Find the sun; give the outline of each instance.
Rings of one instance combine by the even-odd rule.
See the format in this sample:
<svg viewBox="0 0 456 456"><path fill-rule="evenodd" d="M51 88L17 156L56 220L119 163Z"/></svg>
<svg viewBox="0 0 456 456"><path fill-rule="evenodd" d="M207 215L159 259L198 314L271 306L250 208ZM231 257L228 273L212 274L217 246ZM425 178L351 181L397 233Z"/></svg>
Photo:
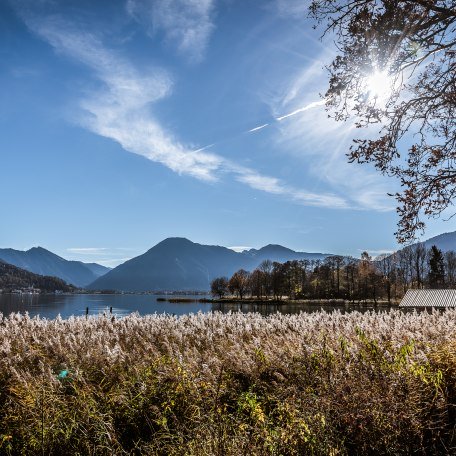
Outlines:
<svg viewBox="0 0 456 456"><path fill-rule="evenodd" d="M391 95L394 89L393 78L389 75L387 71L376 71L366 77L366 90L368 94L369 99L380 102L381 103L385 103Z"/></svg>

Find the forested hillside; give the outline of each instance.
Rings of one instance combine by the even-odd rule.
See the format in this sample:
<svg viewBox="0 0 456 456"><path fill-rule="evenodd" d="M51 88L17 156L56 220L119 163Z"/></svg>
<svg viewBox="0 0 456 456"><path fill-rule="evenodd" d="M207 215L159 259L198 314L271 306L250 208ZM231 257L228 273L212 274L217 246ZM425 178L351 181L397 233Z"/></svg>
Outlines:
<svg viewBox="0 0 456 456"><path fill-rule="evenodd" d="M48 276L43 276L29 272L25 270L9 264L0 261L0 289L4 292L11 291L17 289L31 288L32 287L45 292L53 292L57 290L65 291L66 292L74 290L74 287L70 286L65 282L59 278Z"/></svg>
<svg viewBox="0 0 456 456"><path fill-rule="evenodd" d="M0 261L7 263L36 274L47 276L57 277L68 283L71 283L79 287L83 287L109 271L110 269L98 264L89 263L85 263L78 261L69 261L41 247L35 247L25 251L10 249L0 249Z"/></svg>

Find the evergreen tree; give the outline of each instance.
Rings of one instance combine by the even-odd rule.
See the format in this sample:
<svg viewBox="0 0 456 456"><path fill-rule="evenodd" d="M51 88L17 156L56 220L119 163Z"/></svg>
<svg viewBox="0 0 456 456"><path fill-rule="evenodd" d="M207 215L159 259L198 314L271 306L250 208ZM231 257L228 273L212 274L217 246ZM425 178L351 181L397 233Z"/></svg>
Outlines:
<svg viewBox="0 0 456 456"><path fill-rule="evenodd" d="M430 288L443 288L444 284L445 273L444 264L444 258L441 250L434 245L433 245L429 253L429 273L428 277L429 283Z"/></svg>

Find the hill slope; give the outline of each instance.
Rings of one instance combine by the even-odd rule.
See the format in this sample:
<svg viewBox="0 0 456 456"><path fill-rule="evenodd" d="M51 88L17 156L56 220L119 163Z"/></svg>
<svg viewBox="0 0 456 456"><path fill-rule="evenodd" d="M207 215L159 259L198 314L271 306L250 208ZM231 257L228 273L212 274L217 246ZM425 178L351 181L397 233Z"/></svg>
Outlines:
<svg viewBox="0 0 456 456"><path fill-rule="evenodd" d="M194 243L184 238L168 238L158 244L142 255L132 259L115 268L88 286L91 289L111 289L127 291L166 290L209 290L211 279L220 276L230 276L237 270L241 268L252 270L264 260L269 258L273 261L284 261L307 258L312 259L322 259L329 255L319 254L308 254L301 252L295 252L280 246L267 246L258 250L253 249L239 253L225 247L204 245Z"/></svg>
<svg viewBox="0 0 456 456"><path fill-rule="evenodd" d="M10 291L15 289L33 287L38 288L43 291L52 292L59 290L67 292L72 290L72 287L68 285L61 279L54 277L38 275L4 262L0 261L0 289Z"/></svg>
<svg viewBox="0 0 456 456"><path fill-rule="evenodd" d="M7 263L36 274L57 277L67 282L79 287L83 287L92 282L103 274L109 271L109 268L96 264L87 264L77 261L69 261L41 247L35 247L25 251L10 249L0 249L0 260Z"/></svg>
<svg viewBox="0 0 456 456"><path fill-rule="evenodd" d="M431 238L423 242L428 249L435 245L444 252L451 250L456 251L456 232L450 232L448 233L444 233L437 236Z"/></svg>

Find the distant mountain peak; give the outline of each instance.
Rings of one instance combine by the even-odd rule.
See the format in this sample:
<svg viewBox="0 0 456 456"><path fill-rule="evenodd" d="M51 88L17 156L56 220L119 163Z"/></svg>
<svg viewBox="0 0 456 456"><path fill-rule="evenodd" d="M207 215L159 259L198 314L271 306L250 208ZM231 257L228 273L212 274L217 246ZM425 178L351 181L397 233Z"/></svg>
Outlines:
<svg viewBox="0 0 456 456"><path fill-rule="evenodd" d="M31 248L26 252L49 252L48 250L40 246L36 246Z"/></svg>
<svg viewBox="0 0 456 456"><path fill-rule="evenodd" d="M166 250L170 249L176 251L180 249L183 249L195 246L198 246L198 244L194 243L186 238L182 237L169 237L158 243L153 247L146 252L147 254L156 250Z"/></svg>
<svg viewBox="0 0 456 456"><path fill-rule="evenodd" d="M195 244L195 243L184 237L169 237L165 239L157 244L157 245L168 244Z"/></svg>
<svg viewBox="0 0 456 456"><path fill-rule="evenodd" d="M61 257L47 249L43 247L39 246L35 246L24 252L29 253L34 253L44 255L42 254L48 255L52 255L61 258Z"/></svg>
<svg viewBox="0 0 456 456"><path fill-rule="evenodd" d="M34 256L39 256L43 257L52 258L58 261L67 261L62 257L40 246L36 246L31 248L24 253L29 254L30 254Z"/></svg>
<svg viewBox="0 0 456 456"><path fill-rule="evenodd" d="M270 250L278 251L295 252L291 249L278 244L269 244L259 249L259 251L263 251Z"/></svg>
<svg viewBox="0 0 456 456"><path fill-rule="evenodd" d="M327 255L315 253L296 252L280 245L270 244L258 250L254 249L242 252L237 252L222 246L200 244L181 237L171 237L160 242L146 252L118 266L88 286L93 289L113 289L129 291L168 290L209 290L212 278L223 276L230 277L236 270L243 269L253 271L264 260L284 262L292 260L309 259L324 259Z"/></svg>
<svg viewBox="0 0 456 456"><path fill-rule="evenodd" d="M26 251L10 249L0 249L0 259L6 263L36 274L57 277L69 283L79 286L84 286L91 282L105 273L110 270L99 265L90 265L77 261L69 261L40 246L35 246Z"/></svg>

